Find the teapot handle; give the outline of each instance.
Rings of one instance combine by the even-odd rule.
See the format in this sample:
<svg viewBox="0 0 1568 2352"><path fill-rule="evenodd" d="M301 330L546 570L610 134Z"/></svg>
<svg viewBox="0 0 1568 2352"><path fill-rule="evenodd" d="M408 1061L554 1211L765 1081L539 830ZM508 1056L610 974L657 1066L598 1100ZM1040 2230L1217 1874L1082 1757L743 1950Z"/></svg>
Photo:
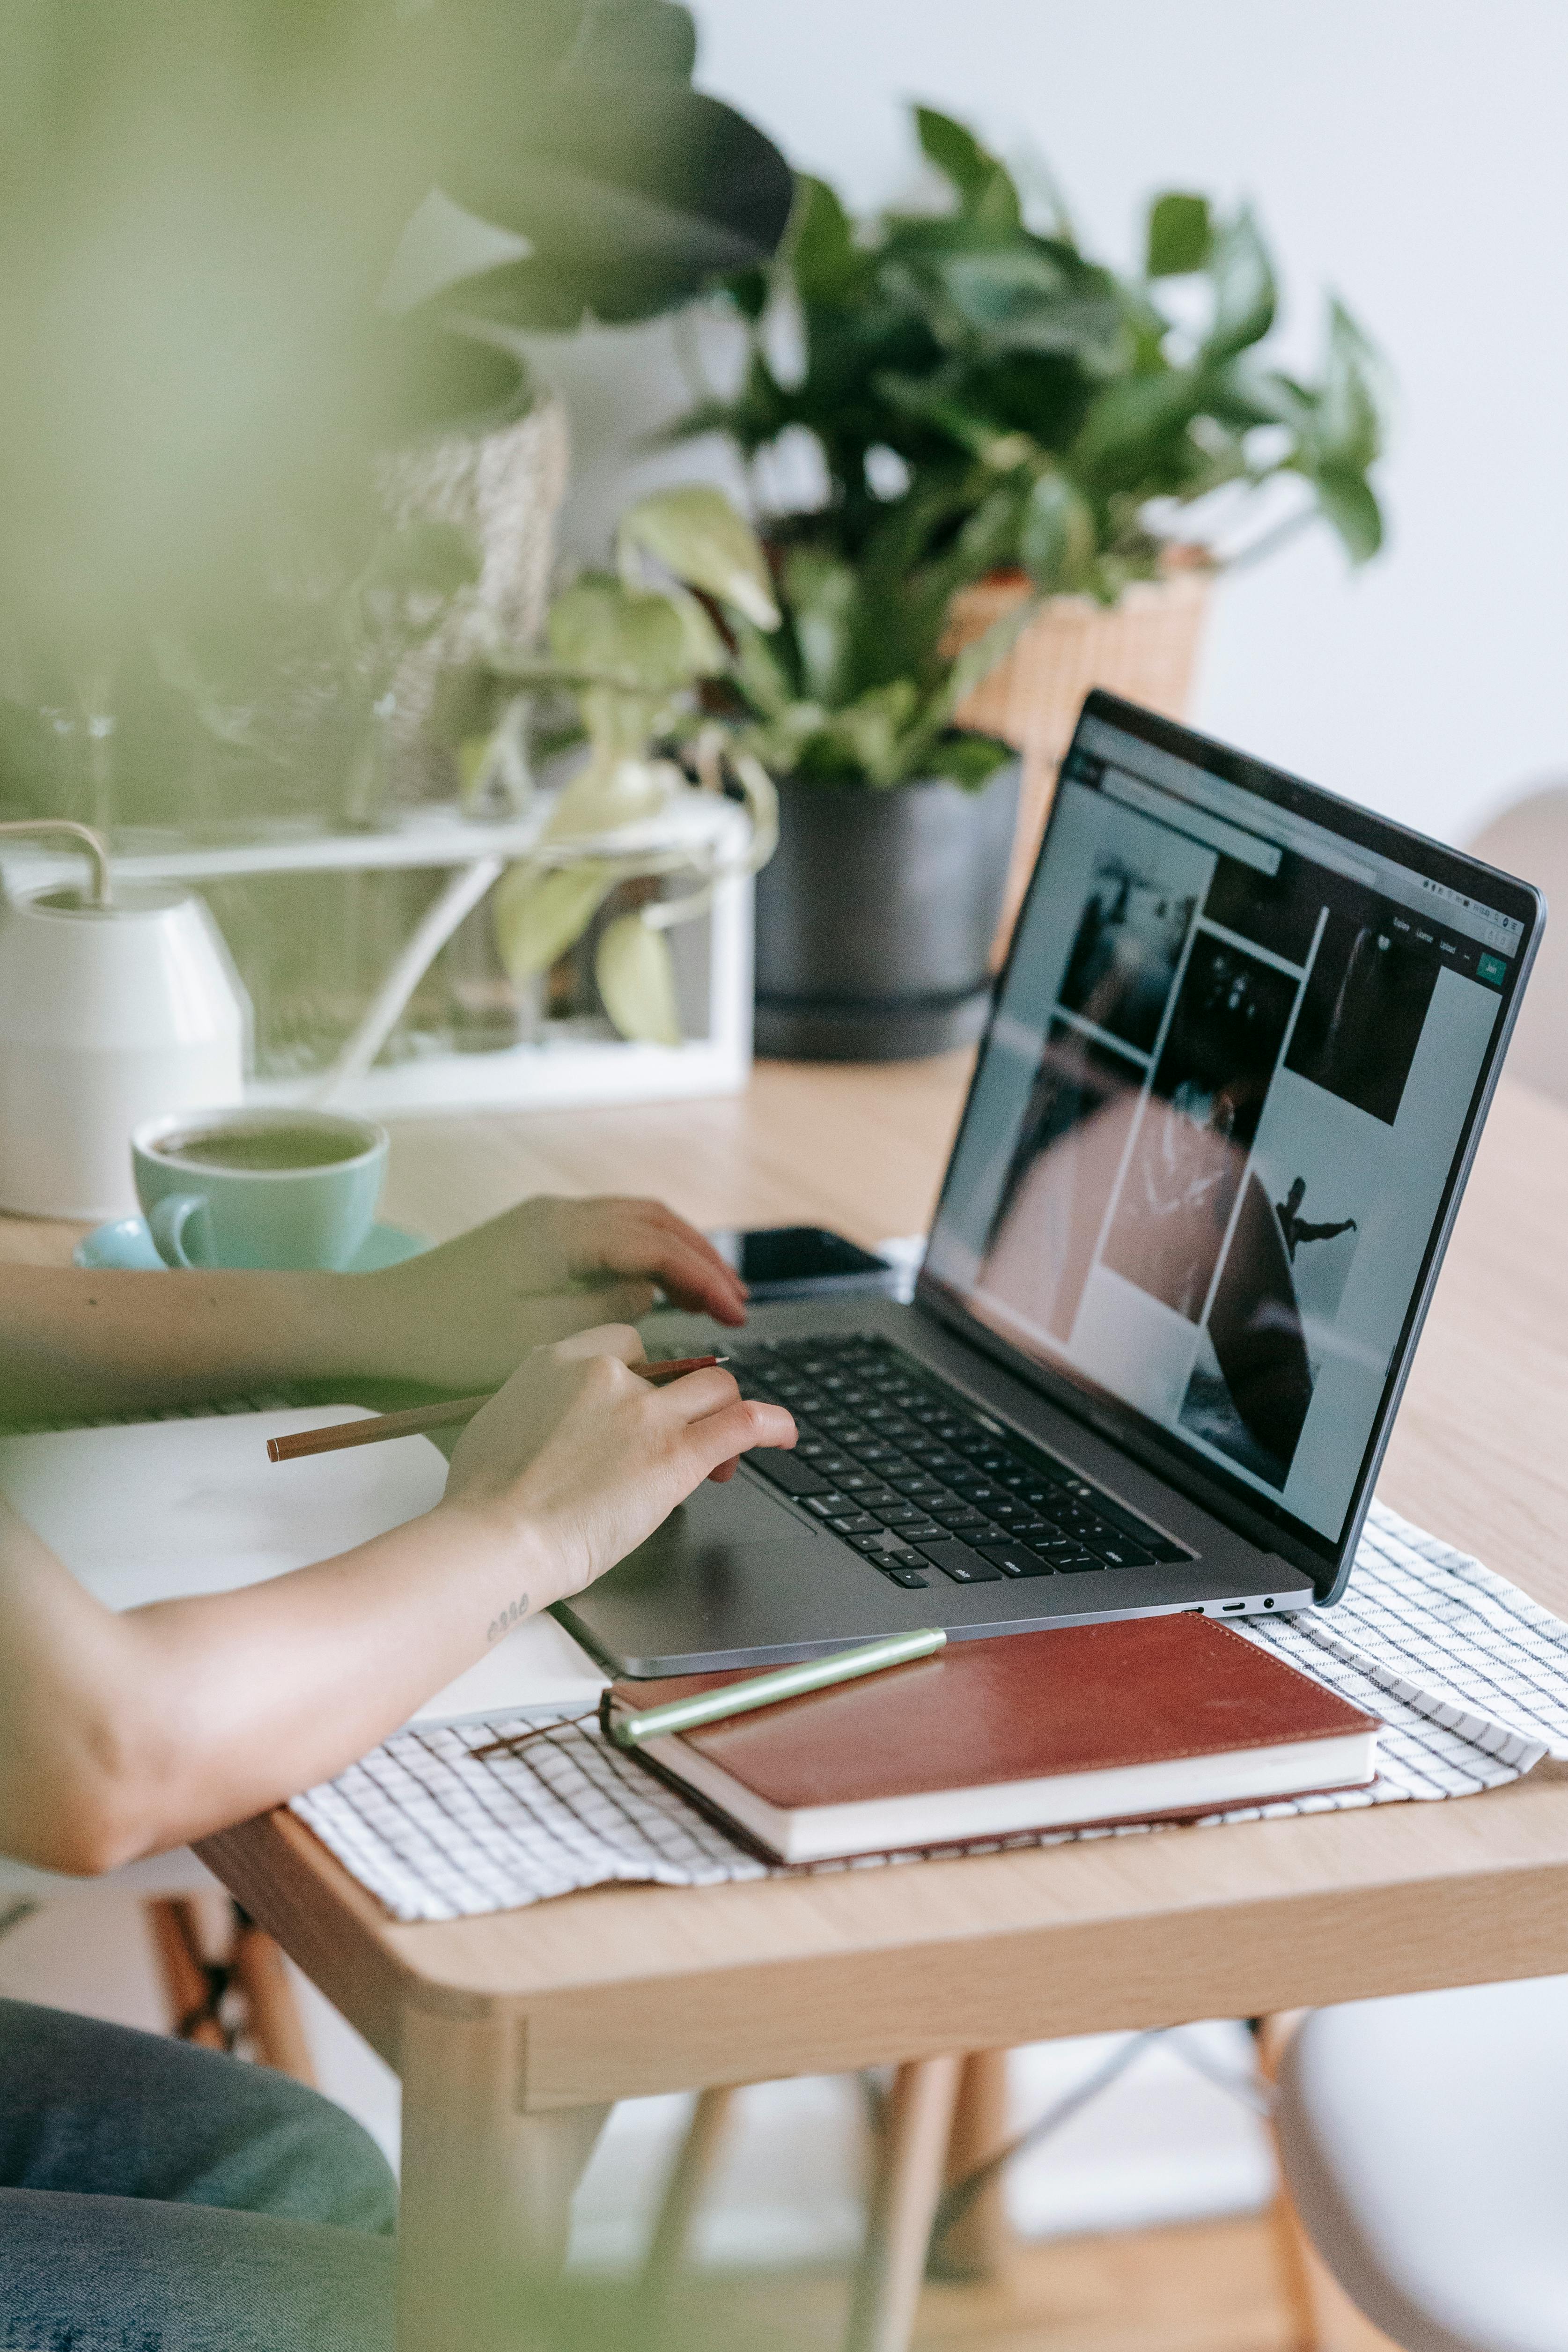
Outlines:
<svg viewBox="0 0 1568 2352"><path fill-rule="evenodd" d="M0 823L0 835L37 837L41 835L65 835L88 855L92 869L89 904L102 910L111 906L109 844L101 833L72 820L30 819Z"/></svg>

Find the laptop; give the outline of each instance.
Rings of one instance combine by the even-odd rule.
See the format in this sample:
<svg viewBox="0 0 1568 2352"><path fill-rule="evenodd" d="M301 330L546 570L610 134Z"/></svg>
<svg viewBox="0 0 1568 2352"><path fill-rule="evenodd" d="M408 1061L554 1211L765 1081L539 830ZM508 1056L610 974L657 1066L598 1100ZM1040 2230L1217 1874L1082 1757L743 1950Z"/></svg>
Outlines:
<svg viewBox="0 0 1568 2352"><path fill-rule="evenodd" d="M1091 694L1082 712L977 1060L912 1303L856 1297L762 1307L738 1340L694 1318L660 1318L657 1353L719 1347L748 1391L787 1403L801 1430L794 1453L754 1452L729 1485L703 1486L647 1543L557 1613L613 1673L657 1675L800 1658L856 1640L935 1623L957 1639L1186 1610L1242 1619L1334 1603L1342 1591L1546 912L1533 887L1112 696Z"/></svg>

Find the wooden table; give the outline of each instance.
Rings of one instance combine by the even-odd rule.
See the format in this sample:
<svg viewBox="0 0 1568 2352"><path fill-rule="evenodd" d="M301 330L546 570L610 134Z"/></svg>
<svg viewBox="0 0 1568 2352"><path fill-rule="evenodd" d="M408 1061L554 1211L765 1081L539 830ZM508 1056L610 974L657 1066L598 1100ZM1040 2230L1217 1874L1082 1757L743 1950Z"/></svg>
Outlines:
<svg viewBox="0 0 1568 2352"><path fill-rule="evenodd" d="M400 2352L450 2352L455 2285L497 2244L545 2255L601 2107L619 2096L932 2057L959 2050L1561 1970L1568 1955L1568 1769L1548 1767L1488 1796L834 1876L693 1890L606 1888L507 1916L443 1925L395 1926L291 1817L278 1812L208 1842L204 1856L402 2076L405 2101ZM395 1142L388 1213L440 1234L534 1189L653 1190L705 1224L820 1220L867 1241L924 1223L960 1101L967 1064L958 1057L878 1071L763 1067L746 1098L627 1110L478 1118L402 1129ZM1568 1113L1505 1086L1483 1145L1381 1486L1389 1501L1568 1612Z"/></svg>

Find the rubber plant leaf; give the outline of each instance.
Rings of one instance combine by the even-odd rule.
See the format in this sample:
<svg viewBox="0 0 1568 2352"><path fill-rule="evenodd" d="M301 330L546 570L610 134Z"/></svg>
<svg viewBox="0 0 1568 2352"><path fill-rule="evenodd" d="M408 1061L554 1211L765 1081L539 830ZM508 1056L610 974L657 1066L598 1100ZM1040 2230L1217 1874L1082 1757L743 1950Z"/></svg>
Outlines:
<svg viewBox="0 0 1568 2352"><path fill-rule="evenodd" d="M616 534L623 562L632 550L651 557L681 582L736 609L757 626L768 631L779 626L779 615L762 550L752 530L721 490L707 485L693 484L657 492L639 501L621 520Z"/></svg>
<svg viewBox="0 0 1568 2352"><path fill-rule="evenodd" d="M497 884L492 899L492 914L497 948L510 977L518 983L548 970L583 932L616 879L615 868L601 861L549 869L521 865L511 866Z"/></svg>
<svg viewBox="0 0 1568 2352"><path fill-rule="evenodd" d="M591 0L566 63L566 71L591 79L600 76L664 79L688 84L696 60L695 26L689 10L672 0Z"/></svg>
<svg viewBox="0 0 1568 2352"><path fill-rule="evenodd" d="M638 913L621 916L606 927L595 952L595 979L606 1011L618 1031L627 1039L673 1046L682 1043L673 956L664 932L648 926Z"/></svg>
<svg viewBox="0 0 1568 2352"><path fill-rule="evenodd" d="M729 108L673 81L563 75L522 95L512 77L477 100L483 119L458 129L435 162L434 177L464 209L528 239L528 255L468 278L455 290L462 308L531 330L573 331L587 314L617 323L645 318L690 299L715 281L769 259L785 230L793 196L793 176L776 147Z"/></svg>

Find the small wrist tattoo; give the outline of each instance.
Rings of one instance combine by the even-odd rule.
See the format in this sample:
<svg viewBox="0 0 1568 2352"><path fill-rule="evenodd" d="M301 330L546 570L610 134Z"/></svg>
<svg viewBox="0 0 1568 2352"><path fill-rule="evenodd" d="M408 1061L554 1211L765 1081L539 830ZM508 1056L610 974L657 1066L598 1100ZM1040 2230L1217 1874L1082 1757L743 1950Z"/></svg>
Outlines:
<svg viewBox="0 0 1568 2352"><path fill-rule="evenodd" d="M493 1644L506 1634L527 1615L529 1606L529 1597L525 1593L517 1598L491 1622L486 1631L486 1644Z"/></svg>

